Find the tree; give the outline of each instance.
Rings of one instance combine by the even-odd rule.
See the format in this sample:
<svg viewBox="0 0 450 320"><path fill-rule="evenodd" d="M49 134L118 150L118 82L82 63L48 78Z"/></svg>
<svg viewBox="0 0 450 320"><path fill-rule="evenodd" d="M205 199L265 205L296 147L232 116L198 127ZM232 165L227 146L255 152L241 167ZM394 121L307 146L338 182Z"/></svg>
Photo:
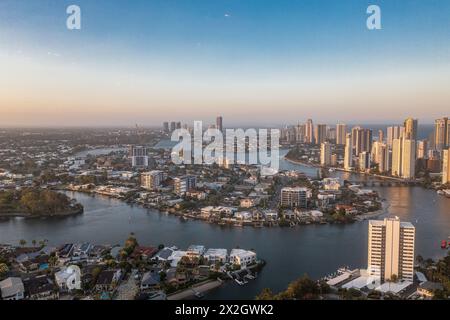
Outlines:
<svg viewBox="0 0 450 320"><path fill-rule="evenodd" d="M27 243L27 241L25 239L21 239L19 242L19 243L23 248Z"/></svg>
<svg viewBox="0 0 450 320"><path fill-rule="evenodd" d="M264 288L260 294L256 296L255 300L274 300L275 298L275 296L272 291L268 288Z"/></svg>
<svg viewBox="0 0 450 320"><path fill-rule="evenodd" d="M9 270L8 266L4 263L0 263L0 278L4 277L9 271Z"/></svg>

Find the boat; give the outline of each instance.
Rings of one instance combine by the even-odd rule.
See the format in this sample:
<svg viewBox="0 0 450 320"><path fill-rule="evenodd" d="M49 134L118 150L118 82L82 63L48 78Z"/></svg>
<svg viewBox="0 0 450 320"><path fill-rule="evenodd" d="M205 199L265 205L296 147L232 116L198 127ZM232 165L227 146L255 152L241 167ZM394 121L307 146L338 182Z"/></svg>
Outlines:
<svg viewBox="0 0 450 320"><path fill-rule="evenodd" d="M199 298L197 299L202 299L204 296L204 294L200 292L196 292L195 295L195 297Z"/></svg>
<svg viewBox="0 0 450 320"><path fill-rule="evenodd" d="M443 249L447 249L447 240L442 240L441 243L441 248Z"/></svg>

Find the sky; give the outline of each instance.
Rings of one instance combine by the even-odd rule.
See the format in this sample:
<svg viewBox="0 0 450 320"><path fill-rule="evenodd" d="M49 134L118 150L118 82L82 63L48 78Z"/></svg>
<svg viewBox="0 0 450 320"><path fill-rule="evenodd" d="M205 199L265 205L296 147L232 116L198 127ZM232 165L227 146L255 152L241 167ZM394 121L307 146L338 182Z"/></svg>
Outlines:
<svg viewBox="0 0 450 320"><path fill-rule="evenodd" d="M190 123L195 120L214 122L216 116L223 115L225 125L270 125L301 122L308 118L324 123L396 123L410 116L420 119L420 123L432 123L434 119L450 115L450 0L348 0L344 1L306 0L95 0L0 0L0 126L130 126L136 124L147 126L159 125L164 121L180 121ZM73 3L81 8L81 30L67 30L66 25L66 7ZM373 3L381 8L382 30L367 30L367 7Z"/></svg>

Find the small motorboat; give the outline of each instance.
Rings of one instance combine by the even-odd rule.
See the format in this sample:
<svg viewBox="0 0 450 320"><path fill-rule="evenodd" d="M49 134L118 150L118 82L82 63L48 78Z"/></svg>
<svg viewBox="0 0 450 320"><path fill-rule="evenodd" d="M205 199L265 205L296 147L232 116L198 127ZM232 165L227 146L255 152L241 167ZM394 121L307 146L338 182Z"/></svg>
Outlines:
<svg viewBox="0 0 450 320"><path fill-rule="evenodd" d="M447 241L446 240L442 240L441 243L441 248L443 249L447 249Z"/></svg>

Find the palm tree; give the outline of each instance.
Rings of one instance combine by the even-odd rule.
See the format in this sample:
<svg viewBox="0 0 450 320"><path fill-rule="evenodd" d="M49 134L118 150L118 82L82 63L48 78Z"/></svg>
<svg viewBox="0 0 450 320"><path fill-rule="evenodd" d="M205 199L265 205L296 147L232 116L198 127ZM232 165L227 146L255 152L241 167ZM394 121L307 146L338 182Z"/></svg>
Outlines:
<svg viewBox="0 0 450 320"><path fill-rule="evenodd" d="M34 238L32 241L33 246L35 247L37 243L37 242Z"/></svg>
<svg viewBox="0 0 450 320"><path fill-rule="evenodd" d="M21 239L19 242L22 247L24 247L26 245L27 241L25 239Z"/></svg>

